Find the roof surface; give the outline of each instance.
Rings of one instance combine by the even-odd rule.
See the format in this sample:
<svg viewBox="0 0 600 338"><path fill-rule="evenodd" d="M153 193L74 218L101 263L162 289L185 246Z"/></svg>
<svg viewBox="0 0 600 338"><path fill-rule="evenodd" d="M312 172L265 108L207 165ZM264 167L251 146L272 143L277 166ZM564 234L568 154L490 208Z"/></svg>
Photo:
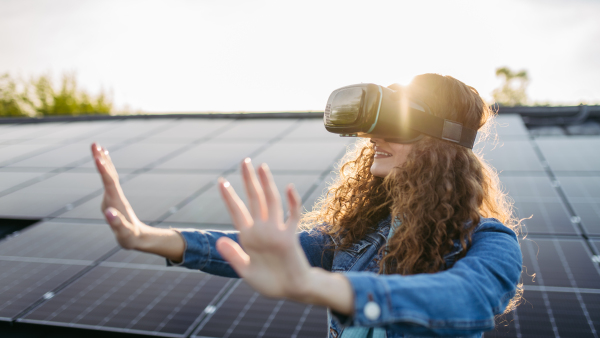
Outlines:
<svg viewBox="0 0 600 338"><path fill-rule="evenodd" d="M159 336L223 337L261 336L268 337L305 337L324 336L327 327L325 309L291 302L268 299L258 295L241 280L231 280L181 268L165 267L164 260L156 256L119 249L100 211L100 199L103 191L89 152L90 143L97 141L108 149L119 172L124 191L140 219L153 226L232 230L231 222L216 189L216 177L225 176L237 190L242 191L238 167L242 158L251 157L254 163L268 163L280 188L293 181L308 210L334 174L334 166L353 140L326 133L320 118L286 118L256 119L223 119L171 118L67 122L0 125L0 219L38 219L42 221L0 241L0 321L14 324L14 328L54 326ZM478 145L485 157L500 173L501 181L515 202L520 217L534 216L524 221L528 235L523 241L525 302L485 337L513 337L548 336L575 337L596 336L600 326L600 277L598 249L600 240L600 136L569 136L564 133L530 133L519 115L501 115L498 119L499 143L483 142Z"/></svg>

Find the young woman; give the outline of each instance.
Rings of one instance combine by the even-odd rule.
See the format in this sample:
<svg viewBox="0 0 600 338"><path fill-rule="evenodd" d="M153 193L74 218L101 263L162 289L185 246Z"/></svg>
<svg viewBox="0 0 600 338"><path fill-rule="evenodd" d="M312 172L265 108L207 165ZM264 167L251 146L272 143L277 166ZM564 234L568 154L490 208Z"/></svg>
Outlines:
<svg viewBox="0 0 600 338"><path fill-rule="evenodd" d="M483 332L494 328L494 316L513 307L520 294L521 253L516 235L518 224L513 217L505 196L498 188L498 176L471 149L446 141L426 136L411 144L392 143L376 138L359 141L355 149L346 155L337 180L311 212L301 216L301 200L291 184L286 192L290 213L285 222L280 197L267 166L263 164L255 171L249 158L244 160L241 167L249 206L243 203L227 181L219 179L219 187L237 230L233 232L163 229L147 226L138 220L119 186L117 173L105 149L94 143L92 151L105 187L102 209L121 247L165 256L169 263L229 277L241 277L262 295L326 306L331 310L329 337L409 337L438 335L480 337ZM427 104L434 115L461 123L472 129L481 129L493 115L476 90L451 77L426 74L415 78L407 88L409 97Z"/></svg>

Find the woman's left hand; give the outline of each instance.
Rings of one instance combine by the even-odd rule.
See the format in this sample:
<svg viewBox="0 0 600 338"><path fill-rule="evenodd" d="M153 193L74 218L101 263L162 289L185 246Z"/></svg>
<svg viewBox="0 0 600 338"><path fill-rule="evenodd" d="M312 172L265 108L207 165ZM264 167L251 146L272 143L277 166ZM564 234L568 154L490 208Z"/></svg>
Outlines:
<svg viewBox="0 0 600 338"><path fill-rule="evenodd" d="M265 296L301 300L307 295L312 273L311 267L299 242L296 232L301 210L301 199L291 183L287 188L286 192L289 208L289 217L285 223L280 196L268 167L264 164L257 169L259 180L248 157L242 164L242 174L248 198L248 209L227 181L221 178L219 182L219 187L232 218L233 224L239 232L239 241L242 247L227 237L220 238L216 243L218 252L231 264L235 272L256 290Z"/></svg>

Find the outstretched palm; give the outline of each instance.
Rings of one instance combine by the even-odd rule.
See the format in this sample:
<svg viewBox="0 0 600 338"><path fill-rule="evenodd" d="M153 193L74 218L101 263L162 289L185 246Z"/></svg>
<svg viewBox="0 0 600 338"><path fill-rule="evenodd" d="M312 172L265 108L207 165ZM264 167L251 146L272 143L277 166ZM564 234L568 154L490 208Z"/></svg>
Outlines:
<svg viewBox="0 0 600 338"><path fill-rule="evenodd" d="M219 186L224 199L232 218L234 225L239 231L239 240L242 247L232 240L223 236L217 243L217 249L241 277L263 295L271 297L293 297L301 292L309 277L310 266L297 238L296 231L300 215L301 201L295 189L290 185L286 190L289 204L290 216L285 223L283 219L283 211L280 196L267 166L262 164L258 169L258 180L249 159L246 159L242 165L242 172L248 199L249 209L244 204L227 181L220 179Z"/></svg>
<svg viewBox="0 0 600 338"><path fill-rule="evenodd" d="M135 247L135 242L139 236L141 226L143 226L132 209L123 192L119 182L118 174L108 154L108 151L99 145L95 143L92 146L92 154L98 170L102 179L105 190L101 206L101 210L103 213L116 211L125 218L126 222L120 223L116 225L113 223L109 223L119 244L126 249L131 249ZM116 213L113 217L117 217ZM108 214L107 217L112 217Z"/></svg>

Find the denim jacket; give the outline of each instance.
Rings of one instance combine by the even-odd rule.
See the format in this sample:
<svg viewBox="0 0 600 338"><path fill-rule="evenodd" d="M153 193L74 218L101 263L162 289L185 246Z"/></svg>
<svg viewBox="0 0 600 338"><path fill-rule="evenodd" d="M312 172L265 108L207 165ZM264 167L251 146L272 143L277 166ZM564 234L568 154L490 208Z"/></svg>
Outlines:
<svg viewBox="0 0 600 338"><path fill-rule="evenodd" d="M445 264L441 272L406 276L398 275L380 275L378 264L381 257L378 253L380 248L385 245L390 226L390 216L379 223L376 231L354 244L347 250L334 253L330 250L324 250L329 244L337 245L331 237L314 230L298 232L300 242L308 260L312 266L335 272L344 273L352 287L354 295L354 311L351 317L329 311L329 338L338 338L345 327L352 326L384 327L388 338L397 337L448 336L459 337L481 337L483 332L494 328L494 316L503 312L509 301L514 296L521 272L522 258L516 234L494 218L483 218L474 231L471 242L464 257L456 262L457 255L463 250L458 240L455 241L453 250L444 256ZM238 242L237 232L188 229L179 231L186 242L183 263L176 264L221 276L237 278L237 274L216 250L215 245L218 238L224 235Z"/></svg>

